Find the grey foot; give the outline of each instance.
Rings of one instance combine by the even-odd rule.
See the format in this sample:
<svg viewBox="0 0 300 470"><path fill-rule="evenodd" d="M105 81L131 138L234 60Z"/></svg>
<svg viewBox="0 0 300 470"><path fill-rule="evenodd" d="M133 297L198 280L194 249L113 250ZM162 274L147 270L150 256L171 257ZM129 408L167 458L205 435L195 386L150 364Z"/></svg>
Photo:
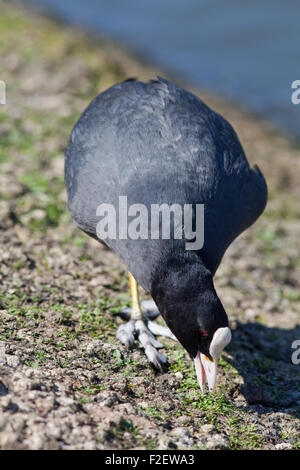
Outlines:
<svg viewBox="0 0 300 470"><path fill-rule="evenodd" d="M148 327L148 320L136 319L138 320L129 320L125 325L120 325L117 331L117 337L124 345L128 347L132 347L136 336L138 341L143 348L148 359L156 368L163 372L163 367L167 362L167 358L162 354L157 351L164 346L158 341L155 338Z"/></svg>
<svg viewBox="0 0 300 470"><path fill-rule="evenodd" d="M155 339L154 335L164 336L176 340L176 338L168 328L157 324L147 319L137 318L139 319L130 319L126 324L120 325L117 331L117 337L126 347L132 347L136 336L138 341L143 348L148 359L154 366L162 372L164 371L163 366L167 364L167 359L165 355L161 354L158 350L164 345ZM143 313L144 314L145 305L142 301ZM130 316L131 311L129 308L128 316Z"/></svg>
<svg viewBox="0 0 300 470"><path fill-rule="evenodd" d="M151 332L155 335L158 336L162 336L167 337L173 340L177 341L177 339L176 337L171 331L168 327L160 325L154 322L149 320L148 323L148 327Z"/></svg>

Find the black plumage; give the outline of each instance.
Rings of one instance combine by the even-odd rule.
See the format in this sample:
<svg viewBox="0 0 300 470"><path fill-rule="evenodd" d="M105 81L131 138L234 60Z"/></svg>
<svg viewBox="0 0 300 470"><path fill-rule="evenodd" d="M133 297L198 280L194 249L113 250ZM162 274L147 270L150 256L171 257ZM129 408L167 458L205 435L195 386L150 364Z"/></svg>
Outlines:
<svg viewBox="0 0 300 470"><path fill-rule="evenodd" d="M153 297L170 328L193 357L199 348L209 356L209 345L215 331L220 327L227 326L227 316L215 292L212 279L226 249L235 238L255 221L264 210L267 199L267 189L265 180L258 167L250 167L238 138L231 125L194 95L164 79L160 78L146 83L132 80L117 84L95 98L80 117L72 132L66 153L65 178L68 194L68 205L72 216L78 227L91 236L97 239L96 228L99 217L95 214L100 203L108 203L117 207L119 196L127 195L128 205L139 203L150 209L150 204L204 204L204 247L197 251L186 251L184 239L156 240L150 239L109 239L104 242L116 252L136 279ZM207 332L207 336L199 335L199 328Z"/></svg>

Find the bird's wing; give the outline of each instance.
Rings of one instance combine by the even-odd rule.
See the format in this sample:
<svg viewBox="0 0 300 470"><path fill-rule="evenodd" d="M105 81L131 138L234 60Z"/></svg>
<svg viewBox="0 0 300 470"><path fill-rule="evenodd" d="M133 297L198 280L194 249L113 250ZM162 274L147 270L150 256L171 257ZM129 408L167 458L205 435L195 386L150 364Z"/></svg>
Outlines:
<svg viewBox="0 0 300 470"><path fill-rule="evenodd" d="M66 178L70 212L81 229L94 236L97 223L96 208L101 203L106 202L117 205L118 195L128 196L128 204L140 203L145 205L167 203L205 203L205 240L202 252L207 259L208 266L214 271L230 242L257 218L262 211L266 202L266 184L259 170L251 170L237 136L229 124L194 95L161 78L145 83L133 81L119 83L95 98L80 118L72 133L66 155ZM148 242L146 251L144 241L117 240L108 243L127 264L135 258L135 264L142 264L147 252L153 251L153 261L161 249L161 241Z"/></svg>
<svg viewBox="0 0 300 470"><path fill-rule="evenodd" d="M222 117L212 111L211 119L213 123L212 128L215 135L214 140L218 144L216 149L219 168L218 173L219 185L214 197L208 203L206 241L203 251L207 259L211 260L211 269L214 273L224 253L231 242L241 233L254 223L264 210L267 202L267 187L265 179L258 166L250 167L241 144L232 126Z"/></svg>
<svg viewBox="0 0 300 470"><path fill-rule="evenodd" d="M257 165L251 168L237 135L230 123L220 115L209 108L201 99L164 79L159 79L167 86L171 97L167 102L165 114L169 114L169 118L174 134L181 135L182 148L178 147L178 151L181 152L181 162L185 163L185 177L184 186L188 197L194 202L203 203L205 212L204 223L205 227L204 244L201 253L212 272L216 270L224 253L229 245L238 235L255 222L264 210L267 200L267 186L263 175Z"/></svg>

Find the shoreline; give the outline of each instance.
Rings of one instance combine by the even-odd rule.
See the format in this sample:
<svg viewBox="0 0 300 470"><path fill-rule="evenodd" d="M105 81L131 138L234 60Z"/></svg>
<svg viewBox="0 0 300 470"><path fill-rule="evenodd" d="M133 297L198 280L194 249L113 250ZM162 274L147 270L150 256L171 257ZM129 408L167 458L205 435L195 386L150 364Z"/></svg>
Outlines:
<svg viewBox="0 0 300 470"><path fill-rule="evenodd" d="M291 60L281 50L278 52L284 78L277 78L282 75L276 72L278 65L274 57L276 46L280 46L280 38L283 34L281 22L285 16L285 9L280 7L281 13L275 8L274 24L269 33L273 35L273 41L262 41L261 35L257 36L253 21L260 9L253 5L249 8L248 38L244 44L249 56L240 57L242 45L238 34L236 20L242 25L245 20L243 7L234 8L232 1L228 6L227 14L235 16L212 34L205 20L209 20L206 9L202 12L204 21L201 25L201 33L196 31L194 21L201 12L200 5L193 7L195 17L190 17L191 9L187 8L185 21L191 21L192 29L187 28L180 40L179 54L173 46L174 39L170 40L174 33L173 14L178 14L176 8L169 21L166 21L165 10L161 5L154 10L150 7L148 13L148 21L144 9L122 8L122 2L113 7L104 1L102 5L87 2L85 8L76 0L72 8L70 4L62 5L57 1L41 0L30 0L37 8L48 10L51 16L79 29L84 29L111 41L118 47L118 42L126 44L127 52L144 66L148 63L164 70L167 76L174 77L189 88L206 90L213 96L219 96L230 104L230 99L240 107L267 121L273 122L278 131L282 130L287 135L299 136L299 130L295 123L299 121L298 108L291 105L288 89L290 79L295 73ZM151 27L155 29L154 11L161 12L161 31L151 39ZM211 41L209 54L210 60L203 45L204 36ZM222 59L228 54L232 57L231 75L227 69L228 63ZM125 19L129 16L138 22L128 29ZM297 54L297 47L292 44L288 33L285 39L290 42L291 53ZM212 19L221 21L219 9L212 11ZM185 67L181 66L180 54L185 51ZM116 25L120 11L124 18L117 28ZM296 24L292 19L290 34L295 31ZM145 22L143 30L138 31L137 24ZM211 73L214 62L216 67L215 74ZM193 38L198 42L196 53ZM241 72L250 65L246 74ZM144 51L148 58L144 60ZM253 85L256 80L254 95ZM224 49L224 53L220 54L220 50ZM270 83L267 87L262 83ZM255 56L257 60L251 60ZM261 69L256 73L257 68ZM294 131L289 133L289 129Z"/></svg>
<svg viewBox="0 0 300 470"><path fill-rule="evenodd" d="M268 171L266 162L255 160L254 153L250 141L254 134L263 141L269 138L277 149L281 147L284 152L287 148L300 157L300 140L296 137L275 126L269 121L264 118L253 113L247 109L240 103L233 99L228 99L208 90L204 88L197 88L189 84L189 82L168 70L152 65L148 60L141 55L132 51L112 38L98 33L87 31L77 25L66 22L50 12L45 11L41 8L33 4L23 7L42 17L47 21L53 21L63 28L67 28L70 32L77 33L95 48L104 49L106 55L110 57L111 64L120 70L120 73L126 78L135 78L139 80L146 81L159 75L168 79L187 89L204 101L207 105L220 114L231 123L238 135L250 164L258 164L261 168L263 173ZM98 93L105 91L105 87L100 87ZM296 162L296 166L300 171L300 163ZM279 160L276 164L280 165ZM273 176L271 172L271 180Z"/></svg>
<svg viewBox="0 0 300 470"><path fill-rule="evenodd" d="M204 87L196 87L187 80L170 70L165 69L161 66L155 66L146 58L142 54L123 45L116 39L108 35L103 34L86 30L78 25L65 20L58 15L44 8L34 4L27 4L19 3L18 0L12 0L16 5L20 4L22 8L55 23L61 27L77 33L88 40L91 44L104 48L111 57L112 63L119 67L123 74L129 78L133 77L139 80L148 80L159 75L168 79L187 89L198 96L210 106L218 112L218 108L229 110L229 115L233 114L237 115L236 120L240 117L253 122L254 121L267 133L271 136L276 135L288 141L294 146L300 149L300 139L296 136L279 128L265 118L249 110L236 99L228 99L216 92L209 90ZM230 121L230 117L223 116Z"/></svg>

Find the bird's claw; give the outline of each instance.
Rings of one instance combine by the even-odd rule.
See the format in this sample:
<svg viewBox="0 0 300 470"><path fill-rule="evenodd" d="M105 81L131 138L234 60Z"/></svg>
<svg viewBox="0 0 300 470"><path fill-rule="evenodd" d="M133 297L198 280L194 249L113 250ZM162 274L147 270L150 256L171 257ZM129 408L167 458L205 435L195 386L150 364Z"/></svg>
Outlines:
<svg viewBox="0 0 300 470"><path fill-rule="evenodd" d="M146 324L143 320L138 320L136 323L136 329L139 341L144 350L147 357L150 362L158 369L162 372L164 371L163 366L167 361L166 357L158 352L157 349L163 347L163 346L160 342L156 340L148 328Z"/></svg>
<svg viewBox="0 0 300 470"><path fill-rule="evenodd" d="M145 349L145 353L149 361L162 373L164 372L164 367L167 363L168 362L167 357L159 352L154 348L148 345Z"/></svg>
<svg viewBox="0 0 300 470"><path fill-rule="evenodd" d="M126 346L127 347L132 347L134 343L134 340L135 322L131 320L124 324L120 325L117 331L117 335L116 335L120 342Z"/></svg>
<svg viewBox="0 0 300 470"><path fill-rule="evenodd" d="M167 358L162 354L157 351L157 349L162 348L163 344L157 341L147 326L147 320L137 319L139 320L131 320L125 324L119 326L117 333L117 337L120 341L124 345L129 348L133 346L134 342L134 335L136 335L138 340L140 344L143 348L148 359L156 368L163 372L163 367L167 362Z"/></svg>
<svg viewBox="0 0 300 470"><path fill-rule="evenodd" d="M155 319L159 314L157 307L153 301L143 301L141 304L143 308L143 316L145 319L140 318L130 319L125 325L120 325L117 331L117 338L127 347L132 347L134 343L134 335L136 335L139 342L143 348L148 359L156 368L162 372L164 372L164 367L167 363L167 359L165 355L162 354L157 350L163 347L163 344L156 339L153 335L160 335L168 337L172 339L176 339L175 337L167 327L159 325L148 319ZM121 311L122 317L127 319L130 318L131 310L127 308Z"/></svg>

